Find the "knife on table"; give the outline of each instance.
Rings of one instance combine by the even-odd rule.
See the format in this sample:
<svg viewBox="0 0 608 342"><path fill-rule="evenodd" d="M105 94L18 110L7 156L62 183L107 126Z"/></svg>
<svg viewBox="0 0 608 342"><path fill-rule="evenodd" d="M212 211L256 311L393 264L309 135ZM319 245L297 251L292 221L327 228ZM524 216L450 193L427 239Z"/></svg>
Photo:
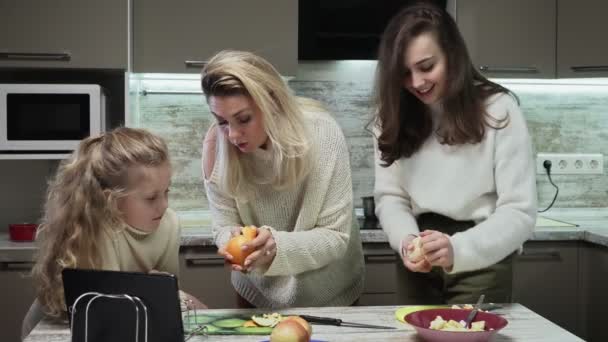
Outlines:
<svg viewBox="0 0 608 342"><path fill-rule="evenodd" d="M313 323L325 325L330 325L348 327L366 328L375 329L396 329L395 327L383 326L359 323L349 322L342 321L342 320L337 318L323 317L314 316L306 315L298 315L310 323Z"/></svg>

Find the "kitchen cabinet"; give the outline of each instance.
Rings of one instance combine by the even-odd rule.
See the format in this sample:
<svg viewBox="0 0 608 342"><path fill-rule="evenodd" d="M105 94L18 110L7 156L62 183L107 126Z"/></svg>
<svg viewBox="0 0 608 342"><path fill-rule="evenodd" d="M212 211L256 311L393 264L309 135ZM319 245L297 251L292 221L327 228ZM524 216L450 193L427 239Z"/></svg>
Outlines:
<svg viewBox="0 0 608 342"><path fill-rule="evenodd" d="M608 13L608 3L601 0L538 0L534 1L518 0L468 0L456 2L456 13L457 23L467 45L473 64L488 77L533 78L608 77L608 44L603 43L605 39L604 34L608 29L608 23L605 19L605 13Z"/></svg>
<svg viewBox="0 0 608 342"><path fill-rule="evenodd" d="M206 60L219 51L226 49L251 51L267 59L284 75L295 75L297 63L298 39L298 0L260 0L256 1L240 0L209 1L185 0L178 4L163 0L134 0L133 9L134 54L133 59L133 71L139 73L198 73Z"/></svg>
<svg viewBox="0 0 608 342"><path fill-rule="evenodd" d="M456 13L457 23L467 45L473 64L488 77L539 78L555 78L556 22L556 7L555 0L467 0L456 2Z"/></svg>
<svg viewBox="0 0 608 342"><path fill-rule="evenodd" d="M581 337L588 341L608 341L608 331L606 328L606 317L608 317L608 247L589 243L584 243L581 254L581 287L580 291L581 299L581 306L584 310L581 316L581 323L585 335Z"/></svg>
<svg viewBox="0 0 608 342"><path fill-rule="evenodd" d="M582 309L580 305L579 278L579 241L529 241L524 244L522 255L517 255L514 262L513 287L513 302L521 304L532 310L569 331L579 336L583 335L580 320Z"/></svg>
<svg viewBox="0 0 608 342"><path fill-rule="evenodd" d="M121 0L89 1L57 0L53 1L39 0L0 0L0 67L81 68L127 69L128 61L128 2Z"/></svg>
<svg viewBox="0 0 608 342"><path fill-rule="evenodd" d="M0 304L0 321L2 322L0 332L0 341L20 341L22 322L30 306L33 302L35 297L35 292L30 274L33 264L30 260L21 262L17 261L12 262L2 261L0 264Z"/></svg>
<svg viewBox="0 0 608 342"><path fill-rule="evenodd" d="M214 309L225 308L237 308L236 293L230 281L230 268L224 264L224 258L218 255L216 247L187 246L181 248L179 253L180 273L178 278L180 289L193 295L210 308Z"/></svg>
<svg viewBox="0 0 608 342"><path fill-rule="evenodd" d="M371 306L378 305L396 305L398 300L397 288L398 284L397 279L396 267L399 260L398 255L392 250L388 244L370 243L363 245L365 265L365 284L363 293L358 301L358 305L367 305Z"/></svg>
<svg viewBox="0 0 608 342"><path fill-rule="evenodd" d="M608 46L605 35L608 30L608 21L606 17L608 10L608 2L601 0L557 0L557 76L561 78L570 77L608 77Z"/></svg>

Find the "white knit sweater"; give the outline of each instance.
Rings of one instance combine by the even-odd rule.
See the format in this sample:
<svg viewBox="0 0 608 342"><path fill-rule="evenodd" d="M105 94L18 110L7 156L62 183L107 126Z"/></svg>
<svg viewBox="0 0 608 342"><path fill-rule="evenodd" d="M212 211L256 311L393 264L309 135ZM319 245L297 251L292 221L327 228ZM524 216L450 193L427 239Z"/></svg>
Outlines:
<svg viewBox="0 0 608 342"><path fill-rule="evenodd" d="M230 228L243 225L270 226L277 248L274 260L267 270L247 273L232 271L232 283L239 294L257 307L336 306L351 305L360 295L363 288L364 269L362 249L358 228L353 226L353 200L349 154L343 133L333 118L324 113L307 113L306 117L317 158L310 174L305 181L293 189L278 192L269 185L259 185L255 190L255 199L245 203L234 200L220 190L221 164L218 155L211 175L205 182L207 196L212 214L216 245L220 247L225 245L230 236ZM256 159L256 175L269 169L271 155L269 151L259 149L249 156Z"/></svg>
<svg viewBox="0 0 608 342"><path fill-rule="evenodd" d="M475 270L487 267L499 261L520 247L531 235L537 215L537 201L535 171L531 143L525 120L515 100L507 94L499 94L488 98L486 106L488 113L499 120L508 115L508 125L501 129L488 128L481 143L450 146L441 144L434 133L411 158L401 158L387 168L380 166L379 152L376 147L376 176L375 189L376 213L393 249L399 251L402 240L409 234L418 234L419 230L415 219L420 213L431 212L441 214L456 220L474 220L477 226L449 237L454 250L454 263L451 273ZM440 120L441 113L433 112L434 121Z"/></svg>

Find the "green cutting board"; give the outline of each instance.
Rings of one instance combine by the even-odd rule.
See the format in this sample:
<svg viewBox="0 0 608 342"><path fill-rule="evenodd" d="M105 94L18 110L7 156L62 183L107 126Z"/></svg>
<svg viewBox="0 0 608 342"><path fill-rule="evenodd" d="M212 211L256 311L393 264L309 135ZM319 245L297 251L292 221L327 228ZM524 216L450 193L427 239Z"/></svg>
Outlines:
<svg viewBox="0 0 608 342"><path fill-rule="evenodd" d="M250 316L242 315L208 314L202 314L199 312L195 315L190 312L182 316L184 327L184 332L188 334L196 329L196 334L203 335L270 335L272 331L272 327L244 327L243 324L252 318Z"/></svg>

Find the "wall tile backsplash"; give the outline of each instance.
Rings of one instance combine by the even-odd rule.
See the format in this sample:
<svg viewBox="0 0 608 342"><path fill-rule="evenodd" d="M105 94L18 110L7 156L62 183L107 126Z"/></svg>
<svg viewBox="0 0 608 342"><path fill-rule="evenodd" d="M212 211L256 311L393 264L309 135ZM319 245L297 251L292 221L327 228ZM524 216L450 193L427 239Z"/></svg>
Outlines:
<svg viewBox="0 0 608 342"><path fill-rule="evenodd" d="M203 136L213 119L200 91L199 81L197 75L131 75L130 116L127 121L129 125L147 128L167 139L171 153L174 170L173 184L171 190L171 206L178 210L205 210L207 206L201 177L200 148ZM496 80L519 95L522 110L527 120L535 151L554 153L595 153L608 154L608 79L587 79L580 80ZM355 205L361 206L360 197L370 195L373 189L374 177L372 139L364 128L371 118L371 107L370 103L373 80L373 62L355 61L351 63L312 63L300 64L298 74L288 82L296 94L320 100L330 109L343 129L350 147ZM608 207L608 176L603 175L554 175L553 180L561 188L554 207ZM537 175L539 198L539 208L544 208L553 199L554 189L549 183L545 175Z"/></svg>

